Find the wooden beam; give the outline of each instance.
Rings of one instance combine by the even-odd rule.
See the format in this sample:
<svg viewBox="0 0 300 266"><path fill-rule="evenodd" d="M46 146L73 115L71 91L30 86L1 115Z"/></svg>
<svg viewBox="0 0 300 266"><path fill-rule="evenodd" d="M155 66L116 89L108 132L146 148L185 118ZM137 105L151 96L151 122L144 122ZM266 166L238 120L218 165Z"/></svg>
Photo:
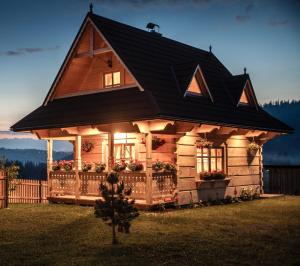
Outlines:
<svg viewBox="0 0 300 266"><path fill-rule="evenodd" d="M216 133L219 135L229 135L235 132L237 132L238 129L237 128L229 127L221 127Z"/></svg>
<svg viewBox="0 0 300 266"><path fill-rule="evenodd" d="M244 135L247 137L258 137L264 134L265 134L269 133L267 131L253 130L248 132Z"/></svg>
<svg viewBox="0 0 300 266"><path fill-rule="evenodd" d="M137 121L133 122L133 125L137 125L141 133L146 133L158 131L163 131L166 127L168 124L174 125L175 121L165 120L155 119L155 120Z"/></svg>
<svg viewBox="0 0 300 266"><path fill-rule="evenodd" d="M106 48L101 48L93 50L86 52L78 53L73 57L76 58L91 57L95 55L100 55L105 53L112 52L112 50L108 47L104 47Z"/></svg>
<svg viewBox="0 0 300 266"><path fill-rule="evenodd" d="M220 126L212 125L202 124L199 126L194 128L193 131L196 133L209 133L216 129L220 129Z"/></svg>
<svg viewBox="0 0 300 266"><path fill-rule="evenodd" d="M112 171L113 164L114 162L114 134L110 132L109 134L108 132L108 172Z"/></svg>
<svg viewBox="0 0 300 266"><path fill-rule="evenodd" d="M147 174L146 183L146 203L148 204L152 204L152 133L150 132L148 133L147 133L145 138L146 144L146 176Z"/></svg>
<svg viewBox="0 0 300 266"><path fill-rule="evenodd" d="M76 136L75 141L75 178L76 176L75 183L75 198L77 201L80 197L80 185L79 172L80 172L82 167L81 156L81 136Z"/></svg>

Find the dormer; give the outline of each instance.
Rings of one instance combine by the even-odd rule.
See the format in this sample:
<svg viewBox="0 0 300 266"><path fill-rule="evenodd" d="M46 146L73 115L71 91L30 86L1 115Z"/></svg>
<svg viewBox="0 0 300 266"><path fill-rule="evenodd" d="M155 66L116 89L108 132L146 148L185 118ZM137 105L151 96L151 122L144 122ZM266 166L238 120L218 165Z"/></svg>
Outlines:
<svg viewBox="0 0 300 266"><path fill-rule="evenodd" d="M201 69L199 65L198 64L194 72L186 90L184 96L192 96L207 97L211 99L212 102L213 100L213 99L208 87Z"/></svg>
<svg viewBox="0 0 300 266"><path fill-rule="evenodd" d="M258 104L252 87L251 83L249 79L247 79L245 84L242 90L237 106L248 106L258 108Z"/></svg>

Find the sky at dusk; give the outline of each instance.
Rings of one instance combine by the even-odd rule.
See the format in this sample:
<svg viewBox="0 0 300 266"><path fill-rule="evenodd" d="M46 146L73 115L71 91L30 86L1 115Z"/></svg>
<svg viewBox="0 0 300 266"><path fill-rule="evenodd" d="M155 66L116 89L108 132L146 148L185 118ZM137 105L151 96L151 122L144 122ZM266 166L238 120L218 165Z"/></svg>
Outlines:
<svg viewBox="0 0 300 266"><path fill-rule="evenodd" d="M213 48L213 52L233 74L241 74L245 66L250 75L253 85L260 103L280 99L300 99L300 1L292 0L270 1L226 0L143 0L94 0L94 13L143 29L148 22L154 22L160 25L160 31L165 36L207 50L210 44ZM81 0L8 0L0 0L0 130L8 130L11 125L36 108L41 105L88 10L89 1Z"/></svg>

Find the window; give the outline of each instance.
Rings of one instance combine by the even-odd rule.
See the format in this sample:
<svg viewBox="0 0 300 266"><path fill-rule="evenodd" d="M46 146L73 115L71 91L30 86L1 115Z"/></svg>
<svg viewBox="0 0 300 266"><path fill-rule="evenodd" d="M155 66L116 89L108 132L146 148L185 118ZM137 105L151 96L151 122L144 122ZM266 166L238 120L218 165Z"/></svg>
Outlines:
<svg viewBox="0 0 300 266"><path fill-rule="evenodd" d="M113 72L104 74L104 87L107 87L105 88L120 86L121 84L121 76L120 71L116 72Z"/></svg>
<svg viewBox="0 0 300 266"><path fill-rule="evenodd" d="M243 104L249 104L248 98L245 92L245 90L243 90L240 100L240 103Z"/></svg>
<svg viewBox="0 0 300 266"><path fill-rule="evenodd" d="M122 160L126 160L124 161L129 162L134 159L135 155L135 147L133 143L128 143L124 144L115 144L114 147L114 157L116 162L120 162Z"/></svg>
<svg viewBox="0 0 300 266"><path fill-rule="evenodd" d="M224 169L224 149L221 147L216 148L214 147L209 148L205 147L197 147L197 173L204 172L219 171L223 171Z"/></svg>
<svg viewBox="0 0 300 266"><path fill-rule="evenodd" d="M202 94L202 92L199 86L199 84L195 76L192 79L192 80L188 88L188 92L198 94Z"/></svg>

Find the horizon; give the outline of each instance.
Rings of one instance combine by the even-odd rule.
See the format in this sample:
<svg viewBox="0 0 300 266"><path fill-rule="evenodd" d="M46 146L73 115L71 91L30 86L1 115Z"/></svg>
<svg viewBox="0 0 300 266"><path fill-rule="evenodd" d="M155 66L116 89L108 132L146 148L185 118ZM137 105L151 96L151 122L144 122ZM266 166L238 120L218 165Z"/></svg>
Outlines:
<svg viewBox="0 0 300 266"><path fill-rule="evenodd" d="M93 2L95 13L144 30L146 24L150 21L160 24L163 36L206 50L212 45L213 52L232 74L241 74L245 66L250 75L258 100L261 104L279 100L300 100L300 78L298 74L300 69L300 34L298 30L300 25L300 1L241 1L237 0L225 1L214 0L194 1L167 0L163 1L150 0L144 1L140 0L114 1L97 0ZM89 1L80 0L66 1L39 1L29 0L25 5L23 1L0 2L0 30L6 38L0 43L0 70L3 74L0 80L1 99L0 104L0 131L9 130L10 126L42 104L43 99L46 95L89 8ZM7 27L7 21L10 21L10 27ZM11 15L17 19L11 20Z"/></svg>

